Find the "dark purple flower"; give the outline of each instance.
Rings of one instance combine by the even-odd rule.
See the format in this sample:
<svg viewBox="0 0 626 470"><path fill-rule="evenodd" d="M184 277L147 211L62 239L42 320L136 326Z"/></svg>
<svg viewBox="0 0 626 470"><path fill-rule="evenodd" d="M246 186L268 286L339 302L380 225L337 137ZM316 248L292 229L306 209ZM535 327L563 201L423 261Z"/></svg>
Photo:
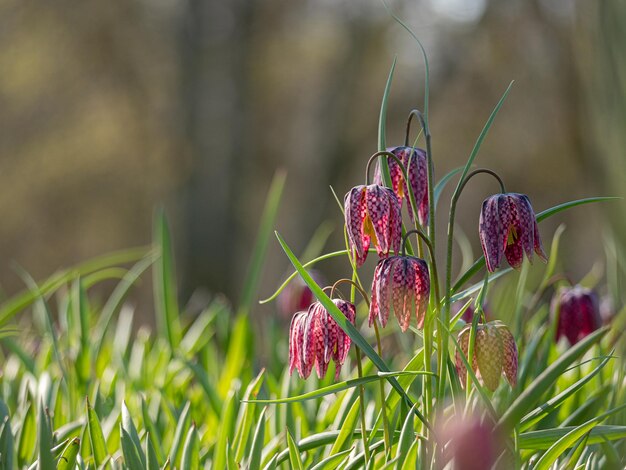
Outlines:
<svg viewBox="0 0 626 470"><path fill-rule="evenodd" d="M402 162L407 171L408 176L415 199L416 207L418 214L418 219L421 226L426 226L428 223L429 212L427 168L427 155L424 149L403 146L386 149L398 157ZM414 217L407 185L397 161L391 157L386 156L387 161L392 183L392 187L401 204L406 196L408 212L412 222ZM383 185L383 178L379 160L376 165L374 179L375 184Z"/></svg>
<svg viewBox="0 0 626 470"><path fill-rule="evenodd" d="M280 294L278 298L278 307L281 314L286 318L299 311L306 310L315 300L311 291L299 274L285 288ZM309 273L314 280L319 285L325 285L324 277L317 270L310 270Z"/></svg>
<svg viewBox="0 0 626 470"><path fill-rule="evenodd" d="M411 318L415 312L418 329L423 327L430 294L430 281L428 267L424 260L410 256L393 256L379 261L375 269L371 292L371 302L369 314L369 326L377 319L384 328L385 327L392 307L402 331L407 331Z"/></svg>
<svg viewBox="0 0 626 470"><path fill-rule="evenodd" d="M380 257L387 257L390 250L398 252L401 240L401 208L399 200L392 190L376 184L366 186L362 185L355 187L345 195L345 220L351 248L355 254L357 266L361 266L365 262L371 242L374 244Z"/></svg>
<svg viewBox="0 0 626 470"><path fill-rule="evenodd" d="M291 322L289 340L289 371L291 375L296 368L301 378L308 378L314 365L319 378L324 377L331 359L335 362L336 370L336 378L338 378L341 366L347 357L351 343L351 339L339 326L320 302L314 302L307 311L302 311L295 314ZM356 311L355 307L352 303L339 299L334 299L333 301L351 323L355 323Z"/></svg>
<svg viewBox="0 0 626 470"><path fill-rule="evenodd" d="M472 323L475 309L473 303L469 304L463 313L460 318L467 323ZM452 308L453 316L456 316L464 305L462 302L458 302L454 304L453 303ZM483 313L487 320L492 316L486 304L483 307Z"/></svg>
<svg viewBox="0 0 626 470"><path fill-rule="evenodd" d="M495 321L477 326L474 350L474 356L471 361L472 369L481 382L493 392L498 386L502 373L513 388L517 382L518 356L515 340L508 328L505 324L499 321ZM458 340L464 355L467 357L469 348L469 341L471 325L467 324L459 333ZM467 370L457 349L455 357L456 367L463 387L465 386Z"/></svg>
<svg viewBox="0 0 626 470"><path fill-rule="evenodd" d="M551 303L551 313L553 320L558 321L556 335L556 342L564 335L572 346L583 338L602 326L602 320L599 310L598 299L596 295L592 290L577 285L573 287L561 287L554 296Z"/></svg>
<svg viewBox="0 0 626 470"><path fill-rule="evenodd" d="M483 202L479 225L479 234L487 268L490 272L494 272L499 266L504 255L509 264L516 269L521 266L524 252L531 263L534 250L541 259L546 262L547 258L542 247L535 215L529 199L526 195L515 193L496 194L488 198Z"/></svg>

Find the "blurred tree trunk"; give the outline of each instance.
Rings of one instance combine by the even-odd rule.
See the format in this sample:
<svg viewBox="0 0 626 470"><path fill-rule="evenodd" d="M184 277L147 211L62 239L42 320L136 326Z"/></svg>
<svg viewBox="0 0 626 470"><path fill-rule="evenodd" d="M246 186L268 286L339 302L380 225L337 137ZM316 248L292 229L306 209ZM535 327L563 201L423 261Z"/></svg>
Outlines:
<svg viewBox="0 0 626 470"><path fill-rule="evenodd" d="M183 296L196 286L211 286L213 290L233 295L231 283L232 263L231 247L235 228L233 216L238 166L238 162L245 161L247 150L244 145L247 85L246 65L250 40L250 23L255 1L216 1L188 0L182 20L181 43L182 72L181 85L184 131L192 161L193 172L184 196L185 230L186 241L181 248L187 278L183 280Z"/></svg>

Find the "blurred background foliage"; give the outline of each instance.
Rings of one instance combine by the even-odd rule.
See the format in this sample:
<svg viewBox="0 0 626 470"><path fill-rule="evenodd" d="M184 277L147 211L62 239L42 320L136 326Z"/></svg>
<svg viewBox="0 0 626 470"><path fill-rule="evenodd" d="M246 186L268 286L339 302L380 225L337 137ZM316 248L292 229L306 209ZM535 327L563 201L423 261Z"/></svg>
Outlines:
<svg viewBox="0 0 626 470"><path fill-rule="evenodd" d="M399 57L388 114L388 144L402 143L406 116L413 107L423 108L423 63L411 38L392 21L379 1L186 0L82 2L63 0L57 2L0 0L0 285L4 297L24 288L12 265L19 264L39 279L57 269L104 252L149 243L153 207L164 203L173 229L183 301L194 292L220 292L238 298L269 182L277 167L286 168L288 177L277 228L294 249L303 250L320 222L331 219L335 229L328 248L342 248L341 217L328 185L341 196L353 185L362 183L365 161L376 150L378 109L393 56ZM391 2L394 9L413 28L424 43L431 62L431 128L437 177L464 163L490 111L512 79L515 85L481 150L477 164L493 168L503 176L510 191L528 193L537 212L567 200L596 195L626 195L626 4L617 0L590 2L570 0L428 0ZM564 269L576 280L587 274L595 263L604 263L623 248L626 232L623 201L577 208L540 227L546 245L560 221L568 225L563 239ZM468 186L456 220L478 254L477 220L482 199L497 189L487 177ZM261 289L269 293L281 280L290 265L273 242ZM349 273L345 259L320 266L329 280ZM604 242L606 236L617 241L615 252ZM445 231L445 217L440 217L439 235ZM274 304L258 310L274 311Z"/></svg>

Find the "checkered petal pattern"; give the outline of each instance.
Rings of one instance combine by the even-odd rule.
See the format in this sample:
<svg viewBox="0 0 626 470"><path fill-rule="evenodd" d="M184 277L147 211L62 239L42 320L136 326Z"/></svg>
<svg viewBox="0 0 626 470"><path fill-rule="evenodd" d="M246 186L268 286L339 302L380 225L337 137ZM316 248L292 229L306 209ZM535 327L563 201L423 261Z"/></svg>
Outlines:
<svg viewBox="0 0 626 470"><path fill-rule="evenodd" d="M318 302L314 302L308 310L296 313L292 319L289 340L289 370L291 375L295 368L303 379L308 378L314 366L319 378L325 377L331 359L336 363L336 379L347 356L351 343L350 337L343 331L324 307ZM356 310L353 304L340 299L334 299L333 301L351 323L355 323Z"/></svg>
<svg viewBox="0 0 626 470"><path fill-rule="evenodd" d="M598 297L592 290L577 285L573 287L561 287L554 296L551 305L551 314L554 322L558 320L556 336L557 342L562 335L567 338L568 342L573 345L597 329L602 325L602 321L600 313Z"/></svg>
<svg viewBox="0 0 626 470"><path fill-rule="evenodd" d="M371 293L372 299L368 318L370 327L377 318L382 327L386 326L392 307L402 331L406 331L410 325L411 317L416 316L418 328L422 328L424 323L430 294L430 278L427 264L424 260L410 256L393 256L379 261L375 270Z"/></svg>
<svg viewBox="0 0 626 470"><path fill-rule="evenodd" d="M390 250L398 252L400 248L401 238L401 207L400 202L392 190L376 184L365 186L357 186L346 194L344 201L345 220L351 249L355 253L357 266L361 266L365 262L371 242L375 245L379 256L384 258L388 256Z"/></svg>
<svg viewBox="0 0 626 470"><path fill-rule="evenodd" d="M427 155L424 149L402 146L389 148L386 150L392 153L398 157L402 162L407 171L411 189L415 198L418 214L418 219L421 226L427 226L429 214L428 195L427 166ZM402 171L396 160L391 157L386 156L388 166L391 178L392 188L401 204L406 197L408 213L412 221L414 220L413 210L410 202L409 189L402 173ZM383 178L379 160L376 165L374 180L375 184L383 185Z"/></svg>
<svg viewBox="0 0 626 470"><path fill-rule="evenodd" d="M522 265L524 252L531 263L533 256L533 250L543 261L548 260L542 247L535 215L529 199L526 195L514 193L492 195L483 202L479 223L479 235L487 267L490 272L494 272L499 266L504 255L510 265L517 269Z"/></svg>
<svg viewBox="0 0 626 470"><path fill-rule="evenodd" d="M499 384L500 378L503 374L511 386L515 386L517 382L518 356L516 344L514 338L505 324L499 321L496 321L477 325L473 357L471 362L473 370L480 382L490 390L495 391ZM469 348L469 341L471 329L471 325L467 325L459 332L458 341L463 354L467 357ZM455 363L462 387L465 387L467 372L465 365L458 350L455 354Z"/></svg>

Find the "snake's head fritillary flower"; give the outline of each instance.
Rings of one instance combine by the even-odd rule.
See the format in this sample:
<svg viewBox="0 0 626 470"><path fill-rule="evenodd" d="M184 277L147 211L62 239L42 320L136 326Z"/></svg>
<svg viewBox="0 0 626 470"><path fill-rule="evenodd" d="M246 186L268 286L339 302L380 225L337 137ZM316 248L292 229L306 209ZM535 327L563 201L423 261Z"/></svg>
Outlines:
<svg viewBox="0 0 626 470"><path fill-rule="evenodd" d="M504 193L489 197L483 202L479 225L479 234L487 268L490 272L494 272L499 266L504 255L512 267L517 269L521 266L524 252L532 263L533 249L542 260L547 260L541 244L536 218L529 199L526 195L515 193Z"/></svg>
<svg viewBox="0 0 626 470"><path fill-rule="evenodd" d="M425 150L418 148L403 146L388 148L387 151L394 154L402 163L406 169L410 183L415 199L416 206L418 213L418 219L421 226L426 226L428 223L429 212L427 166L427 155ZM392 183L392 187L401 204L404 198L406 198L408 211L410 217L413 222L414 218L413 212L410 200L409 190L400 167L395 159L389 156L383 156L387 161ZM379 159L376 165L374 177L374 183L383 185L383 181L382 172Z"/></svg>
<svg viewBox="0 0 626 470"><path fill-rule="evenodd" d="M359 267L365 262L371 242L375 246L380 257L387 257L390 251L399 252L401 237L401 205L393 190L376 184L366 186L362 185L355 187L346 194L344 203L345 207L345 220L351 248L356 256L356 263Z"/></svg>
<svg viewBox="0 0 626 470"><path fill-rule="evenodd" d="M430 281L428 267L424 260L411 256L393 256L382 260L377 264L372 285L371 302L369 314L369 326L377 319L385 328L392 308L403 332L407 330L413 315L417 317L417 325L420 330L423 326L429 299L430 289Z"/></svg>
<svg viewBox="0 0 626 470"><path fill-rule="evenodd" d="M315 302L307 310L296 313L291 321L289 340L289 367L290 375L295 368L303 379L308 378L314 365L319 379L325 376L331 359L335 362L337 378L348 354L351 343L350 337L343 331L321 303ZM350 322L354 324L356 315L356 309L352 303L339 299L333 299L334 303Z"/></svg>
<svg viewBox="0 0 626 470"><path fill-rule="evenodd" d="M508 468L502 466L503 462L495 468L499 457L505 449L501 435L495 432L495 424L488 415L483 417L479 412L465 415L460 414L438 420L436 439L439 447L443 450L443 460L441 468L451 468L455 470L478 470ZM452 466L446 465L452 461Z"/></svg>
<svg viewBox="0 0 626 470"><path fill-rule="evenodd" d="M471 364L474 372L479 380L489 389L493 392L498 387L501 375L504 374L510 385L514 387L517 382L518 356L515 339L505 324L499 321L495 321L484 324L478 324L476 333L473 358L468 360ZM466 325L459 334L458 340L464 355L468 355L471 325ZM465 386L467 369L457 349L455 358L456 366L463 387Z"/></svg>
<svg viewBox="0 0 626 470"><path fill-rule="evenodd" d="M296 312L306 310L315 300L313 294L302 278L299 274L292 282L288 284L278 297L278 311L287 319ZM325 278L317 270L310 270L309 273L315 282L319 285L325 285Z"/></svg>
<svg viewBox="0 0 626 470"><path fill-rule="evenodd" d="M570 344L573 345L597 329L601 327L602 323L602 319L600 314L598 298L592 290L577 285L573 287L561 287L554 296L551 305L552 319L558 321L556 336L556 342L562 336L566 337Z"/></svg>

